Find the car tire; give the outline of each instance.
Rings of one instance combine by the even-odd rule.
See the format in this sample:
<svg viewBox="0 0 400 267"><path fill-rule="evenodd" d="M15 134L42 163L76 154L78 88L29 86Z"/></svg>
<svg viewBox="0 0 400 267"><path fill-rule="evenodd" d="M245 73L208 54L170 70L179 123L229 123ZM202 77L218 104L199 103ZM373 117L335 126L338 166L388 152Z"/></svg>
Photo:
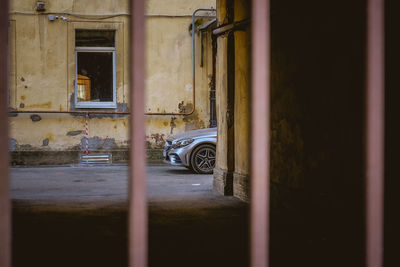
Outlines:
<svg viewBox="0 0 400 267"><path fill-rule="evenodd" d="M193 170L194 171L199 174L212 174L215 166L216 158L216 149L214 145L209 144L205 144L197 147L193 150L190 163Z"/></svg>

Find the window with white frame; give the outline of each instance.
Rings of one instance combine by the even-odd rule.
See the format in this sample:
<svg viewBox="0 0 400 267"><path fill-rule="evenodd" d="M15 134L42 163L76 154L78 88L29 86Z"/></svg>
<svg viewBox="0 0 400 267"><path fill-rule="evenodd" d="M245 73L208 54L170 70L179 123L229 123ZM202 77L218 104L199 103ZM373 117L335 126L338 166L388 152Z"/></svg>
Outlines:
<svg viewBox="0 0 400 267"><path fill-rule="evenodd" d="M116 75L115 30L97 30L75 29L75 62L76 66L75 75L75 104L76 108L116 108Z"/></svg>

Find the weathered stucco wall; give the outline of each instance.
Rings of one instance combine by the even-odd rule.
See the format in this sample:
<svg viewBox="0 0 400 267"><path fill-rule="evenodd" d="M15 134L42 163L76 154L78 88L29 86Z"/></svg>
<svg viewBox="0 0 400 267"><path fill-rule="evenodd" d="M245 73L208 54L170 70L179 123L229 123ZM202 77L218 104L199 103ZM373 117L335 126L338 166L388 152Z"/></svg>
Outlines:
<svg viewBox="0 0 400 267"><path fill-rule="evenodd" d="M218 135L217 154L216 168L214 170L214 174L213 189L225 195L233 195L245 201L249 200L249 171L250 139L249 140L250 129L250 29L248 25L243 28L230 31L218 36L217 42L218 46L216 71ZM218 25L225 25L230 23L246 21L250 15L250 6L248 1L240 0L217 0L218 18Z"/></svg>
<svg viewBox="0 0 400 267"><path fill-rule="evenodd" d="M192 15L193 11L199 8L215 8L216 6L215 0L214 1L206 0L189 1L185 0L170 0L166 1L158 0L147 0L146 5L148 15L157 15L162 14L171 16L177 15L181 16L182 15Z"/></svg>
<svg viewBox="0 0 400 267"><path fill-rule="evenodd" d="M235 131L234 124L234 70L235 66L234 61L234 42L233 35L229 34L225 34L217 37L216 79L217 125L218 123L218 140L216 154L216 165L213 176L213 189L225 195L233 195L233 178L235 154L235 142L234 137ZM231 23L233 18L231 9L233 1L228 0L217 0L217 20L218 26Z"/></svg>
<svg viewBox="0 0 400 267"><path fill-rule="evenodd" d="M250 78L250 29L249 27L244 30L236 31L234 34L235 46L235 102L234 106L235 114L234 118L235 124L235 170L233 178L233 194L241 199L248 201L250 199L249 190L250 179L249 175L250 165L249 167L250 151ZM250 18L250 5L249 1L243 0L234 0L234 21L239 22Z"/></svg>
<svg viewBox="0 0 400 267"><path fill-rule="evenodd" d="M129 41L129 15L128 0L110 1L76 1L70 0L46 1L46 15L35 10L37 0L13 0L10 6L10 69L10 108L18 110L52 110L63 111L74 110L75 48L75 28L96 29L116 29L116 84L118 111L128 111L129 75L128 61ZM147 87L146 112L188 112L193 108L192 97L193 90L192 73L192 47L189 29L191 22L191 13L197 8L209 8L215 5L215 1L154 1L147 1L147 44L146 48L147 64ZM10 150L15 151L49 151L80 150L84 131L85 117L66 114L38 114L41 120L33 121L30 114L19 114L10 116ZM161 148L165 139L170 135L187 130L209 127L209 84L212 73L212 52L210 34L205 34L204 39L204 66L200 68L200 41L196 35L196 110L191 116L147 116L147 139L149 149ZM91 115L89 119L90 148L94 150L126 150L128 146L128 116L99 116ZM48 16L52 13L61 13L68 20L49 21ZM107 16L114 14L118 16Z"/></svg>

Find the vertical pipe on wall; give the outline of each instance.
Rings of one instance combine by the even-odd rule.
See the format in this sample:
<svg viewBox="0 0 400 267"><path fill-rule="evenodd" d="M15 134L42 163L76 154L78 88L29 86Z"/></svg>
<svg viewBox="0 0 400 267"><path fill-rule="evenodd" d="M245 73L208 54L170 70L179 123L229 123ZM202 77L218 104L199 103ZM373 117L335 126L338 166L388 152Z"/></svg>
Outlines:
<svg viewBox="0 0 400 267"><path fill-rule="evenodd" d="M144 42L145 38L145 5L144 0L130 0L131 7L130 34L131 41L130 44L130 85L131 89L130 94L131 111L130 124L130 164L129 197L129 267L147 267L147 209L146 186L145 137L145 122L144 118L145 106L144 107L145 99L144 95L145 89L145 51L144 53L145 46Z"/></svg>
<svg viewBox="0 0 400 267"><path fill-rule="evenodd" d="M251 267L265 267L269 266L269 167L270 146L269 142L270 116L270 30L270 23L269 0L252 0L252 78L251 95L252 99L251 118L251 210Z"/></svg>
<svg viewBox="0 0 400 267"><path fill-rule="evenodd" d="M366 227L366 261L367 267L383 267L383 210L384 188L384 0L369 0L367 8L367 66L366 75L367 79L366 128Z"/></svg>
<svg viewBox="0 0 400 267"><path fill-rule="evenodd" d="M190 115L195 111L196 105L196 78L196 70L195 72L196 64L196 55L195 50L196 52L195 45L195 40L196 28L195 24L196 14L203 11L212 12L217 11L214 9L206 9L200 8L195 10L192 14L192 81L193 83L192 88L193 92L192 95L193 109L186 115Z"/></svg>
<svg viewBox="0 0 400 267"><path fill-rule="evenodd" d="M0 124L1 122L0 129L0 266L5 267L11 267L11 223L9 187L8 172L9 174L8 135L8 67L8 27L9 23L8 18L8 0L4 0L1 2L0 15Z"/></svg>

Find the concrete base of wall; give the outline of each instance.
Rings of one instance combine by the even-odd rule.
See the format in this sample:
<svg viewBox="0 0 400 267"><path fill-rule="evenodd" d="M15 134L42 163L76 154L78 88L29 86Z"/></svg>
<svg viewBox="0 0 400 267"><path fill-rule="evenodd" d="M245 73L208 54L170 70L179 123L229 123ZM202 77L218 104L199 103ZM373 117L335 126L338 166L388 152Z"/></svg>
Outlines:
<svg viewBox="0 0 400 267"><path fill-rule="evenodd" d="M79 161L79 156L82 151L11 151L10 154L10 161L11 165L60 165L77 164Z"/></svg>
<svg viewBox="0 0 400 267"><path fill-rule="evenodd" d="M25 165L29 166L40 165L65 165L78 164L82 151L35 151L10 151L10 164L14 166L17 165ZM102 151L90 151L96 153L112 153L112 163L128 163L129 157L129 150L124 150ZM162 154L162 149L147 149L147 162L162 162L163 159Z"/></svg>
<svg viewBox="0 0 400 267"><path fill-rule="evenodd" d="M215 168L213 174L213 190L221 194L229 196L233 195L233 173L228 171L217 168Z"/></svg>
<svg viewBox="0 0 400 267"><path fill-rule="evenodd" d="M148 149L146 150L147 156L147 161L150 162L162 162L163 160L163 155L162 153L163 149Z"/></svg>
<svg viewBox="0 0 400 267"><path fill-rule="evenodd" d="M234 196L246 202L250 202L250 176L247 174L242 174L234 172L233 175L233 196Z"/></svg>

